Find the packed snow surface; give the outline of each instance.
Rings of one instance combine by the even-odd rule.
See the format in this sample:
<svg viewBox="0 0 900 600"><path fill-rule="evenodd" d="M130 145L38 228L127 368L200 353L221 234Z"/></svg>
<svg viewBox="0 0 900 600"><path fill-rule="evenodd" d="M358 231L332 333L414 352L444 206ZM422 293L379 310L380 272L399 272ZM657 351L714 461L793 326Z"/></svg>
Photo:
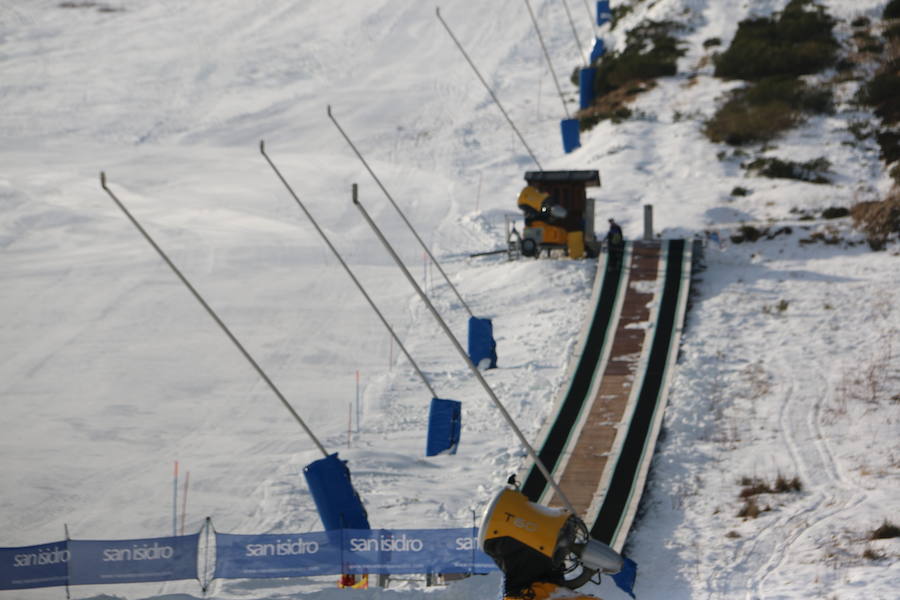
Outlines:
<svg viewBox="0 0 900 600"><path fill-rule="evenodd" d="M435 17L433 3L396 0L272 0L59 2L55 0L3 0L0 4L0 451L0 546L24 546L62 539L140 538L171 534L173 461L191 475L184 531L197 531L208 514L221 533L301 532L321 528L300 469L321 455L259 377L100 188L99 173L247 348L326 447L348 461L375 528L464 527L525 460L525 452L350 202L351 184L461 340L468 315L326 115L327 105L426 241L475 314L493 319L501 366L484 376L528 437L535 439L561 386L585 318L596 269L593 261L470 259L467 254L502 247L524 171L537 168ZM642 234L643 205L652 204L662 237L689 237L715 230L724 242L706 247L706 270L698 275L678 368L642 511L625 551L640 564L636 592L641 600L703 598L895 598L900 585L900 541L867 539L885 520L900 521L900 382L898 378L900 279L897 247L872 253L846 220L792 222L790 233L739 245L727 241L740 222L782 227L799 209L813 212L876 197L890 188L873 141L855 142L847 123L872 117L843 102L834 115L812 119L766 152L800 161L825 155L833 164L833 186L751 177L700 132L729 83L714 78L702 41L719 36L726 45L743 17L769 15L786 1L642 0L607 38L613 48L644 17L686 23L680 72L636 100L634 118L616 126L606 121L582 136L582 149L564 156L558 133L563 110L522 2L444 0L441 11L546 169L598 169L597 227L614 215L631 238ZM423 457L429 393L257 150L260 141L357 274L441 397L463 401L463 442L456 456ZM501 582L496 574L428 589L415 582L395 582L389 590L337 592L334 580L216 581L209 598L495 597ZM582 58L560 2L532 0L570 111L578 104L568 76ZM200 598L197 582L71 588L73 598ZM761 495L759 518L739 518L741 479L775 480L780 475L803 484L799 492ZM849 18L880 16L884 0L826 1L845 38ZM583 44L594 35L585 9L569 1ZM60 598L60 588L0 593L2 598ZM607 581L589 591L608 599L625 597ZM843 239L839 244L804 243L819 231ZM753 191L744 198L730 195L736 185ZM358 372L361 420L355 419Z"/></svg>

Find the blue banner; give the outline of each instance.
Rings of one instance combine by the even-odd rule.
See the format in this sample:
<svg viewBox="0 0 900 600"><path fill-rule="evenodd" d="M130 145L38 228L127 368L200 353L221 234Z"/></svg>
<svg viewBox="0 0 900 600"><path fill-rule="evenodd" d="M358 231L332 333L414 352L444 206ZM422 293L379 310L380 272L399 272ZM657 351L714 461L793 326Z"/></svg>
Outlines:
<svg viewBox="0 0 900 600"><path fill-rule="evenodd" d="M279 578L345 574L484 573L497 570L492 560L477 548L477 528L458 528L454 529L344 529L297 534L275 534L253 535L216 534L214 578L237 579ZM111 541L89 540L71 540L26 547L0 548L0 590L5 590L87 584L132 583L198 579L199 534L183 536Z"/></svg>
<svg viewBox="0 0 900 600"><path fill-rule="evenodd" d="M197 561L199 534L184 536L110 541L87 541L69 540L69 583L74 585L83 584L122 583L168 581L187 579L198 579Z"/></svg>
<svg viewBox="0 0 900 600"><path fill-rule="evenodd" d="M51 543L33 546L12 548L0 548L0 590L5 590L59 586L68 584L68 574L67 565L70 555L67 541L60 541Z"/></svg>
<svg viewBox="0 0 900 600"><path fill-rule="evenodd" d="M344 530L344 564L347 573L405 574L414 573L485 573L496 569L494 562L477 548L477 531L473 529L454 529L382 530Z"/></svg>
<svg viewBox="0 0 900 600"><path fill-rule="evenodd" d="M216 562L214 578L270 578L341 574L341 529L329 532L317 532L302 534L237 535L216 533Z"/></svg>
<svg viewBox="0 0 900 600"><path fill-rule="evenodd" d="M350 529L300 534L237 535L216 533L216 557L215 578L258 578L301 577L317 575L347 574L470 573L485 573L497 569L492 560L477 548L477 530L462 528L446 530L392 530Z"/></svg>

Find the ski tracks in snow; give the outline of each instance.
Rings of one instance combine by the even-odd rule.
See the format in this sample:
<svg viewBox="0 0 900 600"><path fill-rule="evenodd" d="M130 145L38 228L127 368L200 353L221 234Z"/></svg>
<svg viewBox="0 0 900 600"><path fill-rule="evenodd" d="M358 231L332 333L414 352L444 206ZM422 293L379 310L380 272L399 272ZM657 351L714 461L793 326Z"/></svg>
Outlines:
<svg viewBox="0 0 900 600"><path fill-rule="evenodd" d="M802 395L795 393L796 377L792 365L799 364L797 357L782 353L774 363L778 365L781 381L790 381L779 415L781 433L801 481L807 486L814 486L808 499L774 527L769 528L768 535L775 538L772 550L750 578L746 598L755 600L768 597L766 590L768 582L777 576L801 541L813 535L813 530L862 503L866 498L866 493L843 478L819 426L822 402L830 393L825 374L817 364L802 383L804 391ZM822 507L830 507L823 512Z"/></svg>
<svg viewBox="0 0 900 600"><path fill-rule="evenodd" d="M856 484L843 476L820 426L823 404L833 394L822 366L797 355L804 347L799 345L780 349L771 354L766 367L780 386L779 408L774 422L780 442L776 448L783 449L785 458L804 487L799 498L789 500L766 517L767 521L752 538L738 546L734 556L726 568L719 569L707 579L707 589L711 598L732 598L744 591L746 600L757 600L772 596L784 569L794 561L803 560L799 552L804 542L809 542L817 530L866 501L867 493ZM789 479L792 473L779 473ZM817 541L813 538L810 545L816 547ZM798 331L798 340L804 334Z"/></svg>

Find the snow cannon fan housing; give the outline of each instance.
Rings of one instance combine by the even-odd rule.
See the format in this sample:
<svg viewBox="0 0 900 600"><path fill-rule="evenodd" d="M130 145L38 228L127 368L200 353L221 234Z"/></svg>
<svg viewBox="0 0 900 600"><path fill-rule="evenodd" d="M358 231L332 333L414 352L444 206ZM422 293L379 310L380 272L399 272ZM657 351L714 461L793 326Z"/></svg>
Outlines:
<svg viewBox="0 0 900 600"><path fill-rule="evenodd" d="M494 560L507 579L507 585L514 589L526 587L532 583L542 581L557 583L573 589L582 585L596 572L617 573L623 566L623 558L608 546L591 538L583 521L565 509L546 507L528 500L524 494L512 488L504 488L485 509L479 532L479 548ZM566 580L565 575L582 566L582 573L574 579Z"/></svg>
<svg viewBox="0 0 900 600"><path fill-rule="evenodd" d="M564 249L571 258L580 258L585 255L596 256L598 250L594 237L594 200L587 197L586 187L599 187L601 183L598 171L593 170L579 171L530 171L525 174L526 186L519 195L517 205L524 215L525 225L521 247L522 255L537 257L543 249Z"/></svg>

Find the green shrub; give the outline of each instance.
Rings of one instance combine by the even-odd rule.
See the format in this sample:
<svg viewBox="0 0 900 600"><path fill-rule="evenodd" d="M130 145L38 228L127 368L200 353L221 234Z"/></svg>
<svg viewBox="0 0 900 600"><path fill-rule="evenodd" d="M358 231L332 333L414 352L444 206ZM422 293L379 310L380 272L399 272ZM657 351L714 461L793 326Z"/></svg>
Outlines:
<svg viewBox="0 0 900 600"><path fill-rule="evenodd" d="M746 477L741 480L742 489L738 496L741 498L747 498L756 495L767 493L771 493L772 489L766 481L760 478L748 478Z"/></svg>
<svg viewBox="0 0 900 600"><path fill-rule="evenodd" d="M730 240L735 244L739 244L745 242L755 242L767 233L765 230L761 230L749 225L742 225L735 235L730 236ZM746 486L751 485L751 481L746 478L741 483Z"/></svg>
<svg viewBox="0 0 900 600"><path fill-rule="evenodd" d="M896 185L900 185L900 163L896 163L889 171L889 175L893 180Z"/></svg>
<svg viewBox="0 0 900 600"><path fill-rule="evenodd" d="M774 493L785 493L802 491L802 484L798 477L796 476L790 479L779 473L776 479L773 489ZM782 299L779 303L778 308L782 312L788 308L788 302Z"/></svg>
<svg viewBox="0 0 900 600"><path fill-rule="evenodd" d="M752 161L744 166L749 170L755 171L761 176L772 178L794 179L811 183L824 184L831 182L826 176L829 172L831 164L828 160L822 157L802 163L787 161L772 157L764 157Z"/></svg>
<svg viewBox="0 0 900 600"><path fill-rule="evenodd" d="M876 138L881 150L881 158L887 164L900 160L900 133L889 130L883 130L876 133Z"/></svg>
<svg viewBox="0 0 900 600"><path fill-rule="evenodd" d="M739 186L735 186L731 192L731 196L741 196L741 197L750 195L751 191L749 189Z"/></svg>
<svg viewBox="0 0 900 600"><path fill-rule="evenodd" d="M883 33L884 37L890 40L900 38L900 23L895 23L885 28Z"/></svg>
<svg viewBox="0 0 900 600"><path fill-rule="evenodd" d="M874 107L876 114L887 124L900 122L900 75L897 71L899 65L891 64L865 84L857 95L857 99L864 104Z"/></svg>
<svg viewBox="0 0 900 600"><path fill-rule="evenodd" d="M769 141L784 131L798 125L803 119L803 113L827 113L833 111L833 99L829 88L814 89L806 85L802 80L777 77L762 80L752 85L733 91L727 101L705 125L704 132L713 142L724 142L731 145L741 145Z"/></svg>
<svg viewBox="0 0 900 600"><path fill-rule="evenodd" d="M750 497L745 500L745 504L738 513L737 516L745 519L749 518L754 519L758 517L763 512L770 510L770 508L761 508L753 497Z"/></svg>
<svg viewBox="0 0 900 600"><path fill-rule="evenodd" d="M793 127L801 121L801 116L786 102L773 102L760 106L749 105L740 98L732 98L705 124L704 132L712 142L723 142L733 146L769 141L784 131Z"/></svg>
<svg viewBox="0 0 900 600"><path fill-rule="evenodd" d="M883 249L888 239L892 236L900 234L900 193L894 192L882 201L861 202L851 207L851 214L855 226L866 234L868 244L874 250Z"/></svg>
<svg viewBox="0 0 900 600"><path fill-rule="evenodd" d="M900 18L900 0L890 0L886 6L882 14L883 19L891 19Z"/></svg>
<svg viewBox="0 0 900 600"><path fill-rule="evenodd" d="M611 20L611 29L615 29L619 21L632 12L634 8L633 4L616 3L616 5L610 7L612 15Z"/></svg>
<svg viewBox="0 0 900 600"><path fill-rule="evenodd" d="M850 212L848 208L844 207L829 207L822 212L822 218L827 220L841 218L849 216Z"/></svg>
<svg viewBox="0 0 900 600"><path fill-rule="evenodd" d="M856 45L859 52L866 53L880 54L883 50L884 46L879 39L874 36L867 30L857 30L852 34L852 38ZM884 31L885 37L889 39L892 37L891 30Z"/></svg>
<svg viewBox="0 0 900 600"><path fill-rule="evenodd" d="M582 132L588 131L604 120L609 120L615 124L619 124L633 116L633 111L625 106L618 106L609 110L596 110L579 118L579 130Z"/></svg>
<svg viewBox="0 0 900 600"><path fill-rule="evenodd" d="M675 75L677 71L677 59L685 53L671 33L679 26L672 22L661 22L645 21L627 33L625 49L621 52L608 53L602 57L597 66L595 81L595 93L599 97L633 82L665 76Z"/></svg>
<svg viewBox="0 0 900 600"><path fill-rule="evenodd" d="M900 527L897 526L885 519L882 525L873 531L870 536L869 540L882 539L887 539L900 537Z"/></svg>
<svg viewBox="0 0 900 600"><path fill-rule="evenodd" d="M833 112L833 98L831 90L827 88L812 88L800 79L774 77L761 80L745 89L746 101L753 105L762 105L775 101L784 101L802 112L820 114Z"/></svg>
<svg viewBox="0 0 900 600"><path fill-rule="evenodd" d="M835 63L839 46L831 31L835 22L822 7L809 0L791 0L777 19L759 18L742 21L729 48L716 59L716 76L728 78L755 80L775 76L797 76L817 72Z"/></svg>

